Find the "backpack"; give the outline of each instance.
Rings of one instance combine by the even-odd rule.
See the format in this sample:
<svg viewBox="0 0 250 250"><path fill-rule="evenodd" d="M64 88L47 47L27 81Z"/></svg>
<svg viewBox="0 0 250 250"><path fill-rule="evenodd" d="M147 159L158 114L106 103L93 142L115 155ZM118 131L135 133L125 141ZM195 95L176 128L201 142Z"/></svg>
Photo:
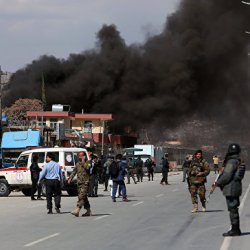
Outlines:
<svg viewBox="0 0 250 250"><path fill-rule="evenodd" d="M241 160L240 159L240 163L237 168L235 174L235 180L242 180L244 177L246 166L245 168L245 163Z"/></svg>
<svg viewBox="0 0 250 250"><path fill-rule="evenodd" d="M118 177L119 172L120 168L119 170L119 166L118 162L114 161L113 160L109 167L109 173L111 176L111 178L115 178Z"/></svg>

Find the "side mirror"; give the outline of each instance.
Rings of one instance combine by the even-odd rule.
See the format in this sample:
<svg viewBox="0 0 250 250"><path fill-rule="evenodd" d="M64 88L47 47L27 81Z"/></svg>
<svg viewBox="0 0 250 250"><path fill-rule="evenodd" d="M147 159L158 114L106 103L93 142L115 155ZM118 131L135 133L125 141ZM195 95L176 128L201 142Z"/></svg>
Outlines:
<svg viewBox="0 0 250 250"><path fill-rule="evenodd" d="M18 166L16 162L15 164L15 168L18 169Z"/></svg>

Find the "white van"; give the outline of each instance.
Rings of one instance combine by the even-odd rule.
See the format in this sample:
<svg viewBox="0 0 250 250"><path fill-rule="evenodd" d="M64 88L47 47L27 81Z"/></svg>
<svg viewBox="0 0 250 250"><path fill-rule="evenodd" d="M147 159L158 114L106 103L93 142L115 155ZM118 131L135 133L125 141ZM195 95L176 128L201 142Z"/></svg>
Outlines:
<svg viewBox="0 0 250 250"><path fill-rule="evenodd" d="M67 181L75 166L78 161L77 155L83 150L86 154L89 161L89 156L87 150L82 148L64 148L57 147L53 148L43 148L25 151L21 153L16 162L15 167L6 168L0 169L0 196L9 196L10 192L18 188L20 190L27 196L31 196L31 184L32 186L31 178L31 174L29 169L32 163L33 156L38 156L38 164L41 169L46 163L46 157L48 152L53 153L55 157L55 161L59 163L61 167L63 175L64 181L64 186L61 190L66 190L69 195L77 195L77 190L76 177L72 180L70 185L67 184ZM41 182L42 186L42 194L46 196L46 189L44 180Z"/></svg>

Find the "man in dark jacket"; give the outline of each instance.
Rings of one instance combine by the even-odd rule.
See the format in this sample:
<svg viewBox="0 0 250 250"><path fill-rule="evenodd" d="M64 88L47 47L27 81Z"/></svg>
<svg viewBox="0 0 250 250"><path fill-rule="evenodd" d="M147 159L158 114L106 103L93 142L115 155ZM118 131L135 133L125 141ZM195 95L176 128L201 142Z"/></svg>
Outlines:
<svg viewBox="0 0 250 250"><path fill-rule="evenodd" d="M189 160L189 156L186 156L185 162L184 160L182 165L183 173L183 181L184 183L186 178L187 178L189 170L189 168L191 161Z"/></svg>
<svg viewBox="0 0 250 250"><path fill-rule="evenodd" d="M122 156L121 154L117 154L116 157L116 163L118 164L119 170L118 176L116 177L111 176L112 182L113 180L113 185L112 198L113 202L116 202L116 197L115 197L117 190L118 184L121 188L123 197L123 201L128 202L131 200L127 199L126 191L126 187L124 181L125 171L125 167L122 161Z"/></svg>
<svg viewBox="0 0 250 250"><path fill-rule="evenodd" d="M136 163L135 161L135 165L137 176L137 182L140 182L140 179L142 183L143 179L143 160L142 162L141 157L138 157Z"/></svg>
<svg viewBox="0 0 250 250"><path fill-rule="evenodd" d="M148 177L148 181L150 181L150 176L152 177L152 181L153 181L154 173L154 169L155 165L154 161L150 158L146 161L145 166L147 167Z"/></svg>
<svg viewBox="0 0 250 250"><path fill-rule="evenodd" d="M167 154L166 152L165 157L162 164L162 173L163 177L160 183L160 184L164 185L163 183L165 182L165 186L166 185L172 185L168 183L168 177L169 167L168 156L168 152Z"/></svg>
<svg viewBox="0 0 250 250"><path fill-rule="evenodd" d="M32 165L30 166L31 178L32 182L31 195L31 200L36 200L34 197L34 195L36 191L36 186L38 189L38 195L37 200L43 200L41 197L41 184L37 185L39 179L39 175L42 170L42 169L39 168L38 163L38 157L34 155Z"/></svg>
<svg viewBox="0 0 250 250"><path fill-rule="evenodd" d="M239 155L241 151L240 146L234 143L229 145L228 151L228 155L224 169L221 176L210 190L211 194L218 185L223 190L223 194L226 198L226 200L230 217L231 225L232 226L231 230L223 234L224 237L231 236L241 236L240 223L239 214L238 210L240 203L239 197L241 196L242 192L242 184L241 182L244 176L245 172L245 166L244 162L240 159Z"/></svg>

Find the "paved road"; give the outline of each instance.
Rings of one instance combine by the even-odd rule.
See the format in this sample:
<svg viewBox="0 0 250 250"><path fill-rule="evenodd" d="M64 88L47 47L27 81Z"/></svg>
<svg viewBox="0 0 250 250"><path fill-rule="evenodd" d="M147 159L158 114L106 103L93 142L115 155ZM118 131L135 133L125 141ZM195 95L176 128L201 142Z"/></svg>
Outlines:
<svg viewBox="0 0 250 250"><path fill-rule="evenodd" d="M77 197L70 197L66 195L62 197L62 214L47 215L46 201L30 201L29 197L22 196L21 192L13 193L8 197L0 198L1 226L0 232L1 238L1 249L104 249L112 250L133 249L190 249L194 250L229 249L249 249L250 237L250 191L248 194L250 179L250 172L247 172L243 184L244 188L242 197L244 205L241 209L241 225L243 236L224 240L221 234L229 229L229 219L225 200L219 189L216 189L207 207L207 212L203 213L191 214L192 204L187 188L187 183L182 183L182 175L174 175L169 177L170 186L159 185L161 176L158 174L153 182L145 178L143 183L127 185L127 191L132 202L127 203L123 202L118 198L116 203L112 203L108 192L103 192L103 187L99 185L99 198L90 198L93 217L85 218L81 217L77 218L71 215L70 211L75 209ZM211 173L208 180L207 189L215 178L215 174Z"/></svg>

